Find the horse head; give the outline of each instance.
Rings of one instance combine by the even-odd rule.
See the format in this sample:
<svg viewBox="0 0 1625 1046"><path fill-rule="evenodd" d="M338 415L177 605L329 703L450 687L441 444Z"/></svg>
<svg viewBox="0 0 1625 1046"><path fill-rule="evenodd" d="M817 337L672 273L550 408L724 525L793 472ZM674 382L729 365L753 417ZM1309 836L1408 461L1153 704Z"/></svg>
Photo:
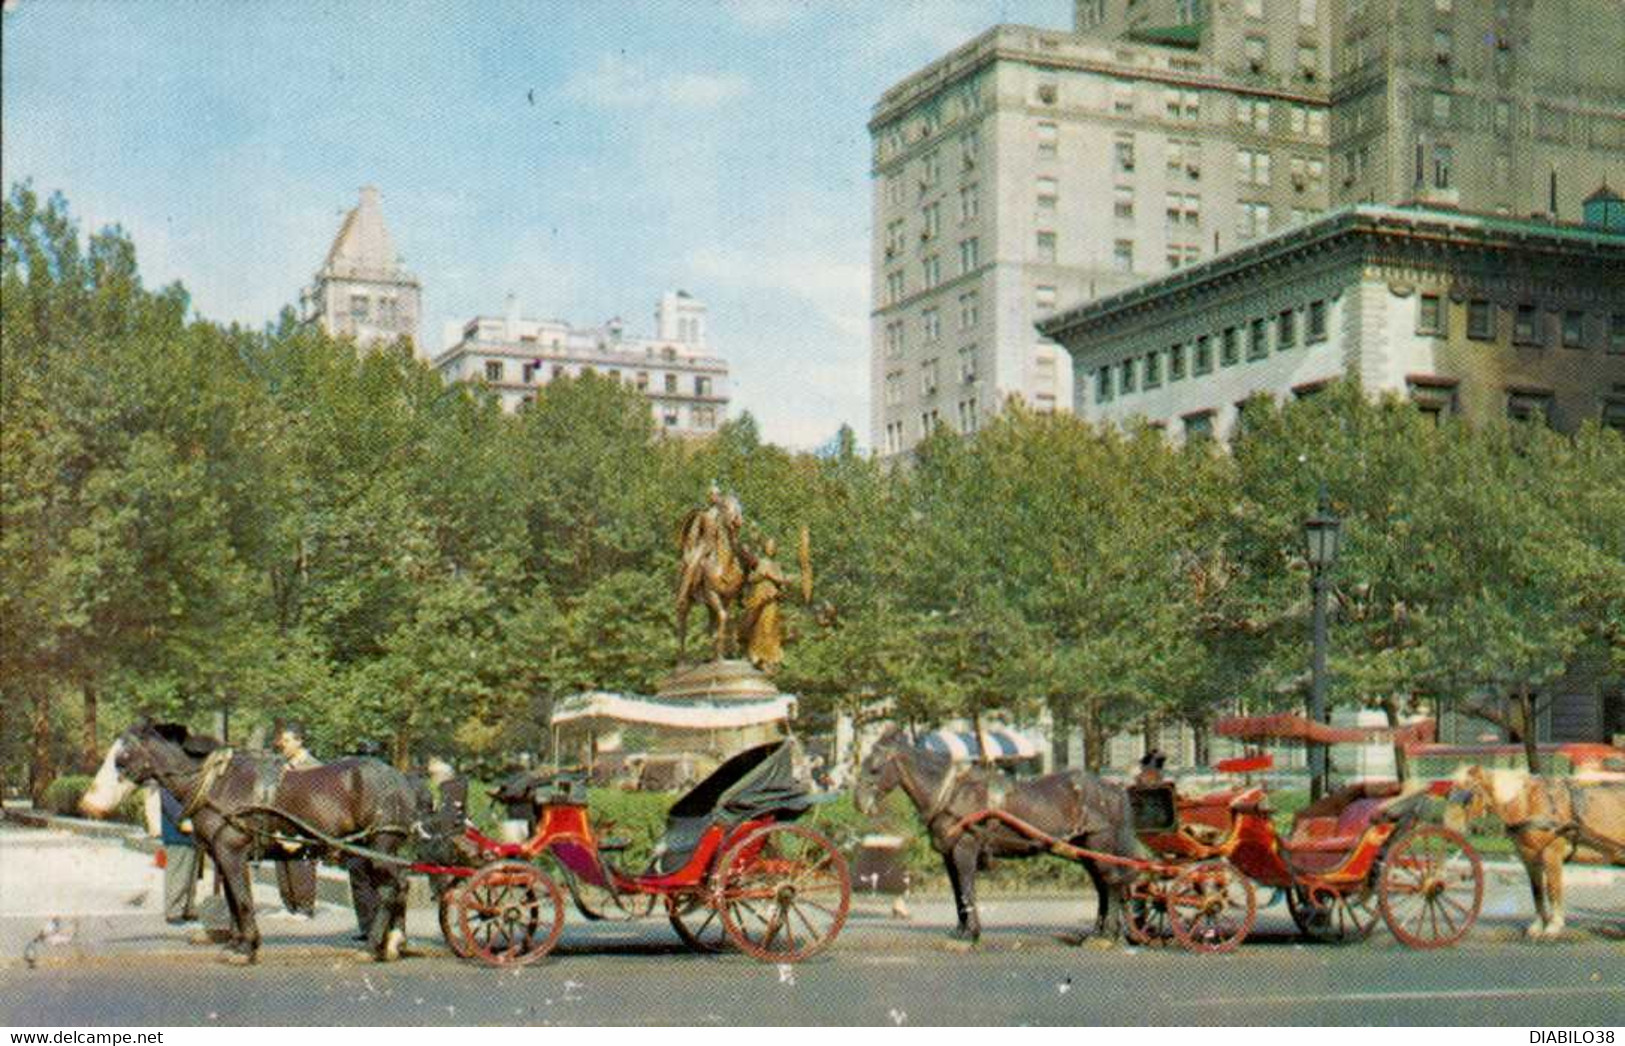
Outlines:
<svg viewBox="0 0 1625 1046"><path fill-rule="evenodd" d="M1445 813L1445 826L1461 832L1468 825L1482 817L1492 805L1493 793L1492 785L1481 766L1461 766L1451 778L1452 786L1447 795L1448 808Z"/></svg>
<svg viewBox="0 0 1625 1046"><path fill-rule="evenodd" d="M128 797L136 787L158 777L161 772L181 759L189 759L186 746L193 740L186 726L170 723L155 723L146 717L132 724L111 744L90 786L80 799L79 809L94 816L106 816Z"/></svg>
<svg viewBox="0 0 1625 1046"><path fill-rule="evenodd" d="M901 783L900 749L905 738L900 728L894 725L886 730L871 748L859 769L853 792L853 802L857 810L866 815L872 815L881 800Z"/></svg>

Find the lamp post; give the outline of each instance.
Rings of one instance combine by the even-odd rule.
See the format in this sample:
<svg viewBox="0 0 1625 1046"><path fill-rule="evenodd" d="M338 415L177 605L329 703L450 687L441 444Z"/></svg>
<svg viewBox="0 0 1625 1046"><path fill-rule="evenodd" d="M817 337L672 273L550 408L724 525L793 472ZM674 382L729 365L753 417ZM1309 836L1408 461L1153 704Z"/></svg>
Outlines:
<svg viewBox="0 0 1625 1046"><path fill-rule="evenodd" d="M1317 514L1305 520L1304 529L1307 557L1310 566L1313 601L1313 655L1310 718L1317 723L1327 722L1326 683L1327 613L1326 602L1326 573L1335 562L1339 551L1341 520L1331 512L1326 487L1321 484ZM1311 776L1311 800L1318 799L1326 793L1327 779L1327 754L1325 745L1311 741L1309 748Z"/></svg>

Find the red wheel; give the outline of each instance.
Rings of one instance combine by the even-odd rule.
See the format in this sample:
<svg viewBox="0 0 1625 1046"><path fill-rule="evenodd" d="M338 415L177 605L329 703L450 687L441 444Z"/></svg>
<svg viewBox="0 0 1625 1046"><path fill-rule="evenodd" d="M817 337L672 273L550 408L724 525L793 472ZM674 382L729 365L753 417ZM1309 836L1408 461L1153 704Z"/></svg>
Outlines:
<svg viewBox="0 0 1625 1046"><path fill-rule="evenodd" d="M1379 896L1382 916L1396 938L1412 948L1430 949L1450 946L1465 936L1477 919L1483 901L1484 877L1480 858L1468 842L1458 833L1436 825L1422 824L1411 828L1391 842L1383 858Z"/></svg>
<svg viewBox="0 0 1625 1046"><path fill-rule="evenodd" d="M726 950L730 945L720 912L717 907L709 902L706 895L700 893L666 894L665 900L669 921L686 946L692 951L709 954Z"/></svg>
<svg viewBox="0 0 1625 1046"><path fill-rule="evenodd" d="M1378 898L1370 880L1353 887L1337 889L1295 884L1286 892L1289 913L1305 937L1325 943L1352 943L1368 939L1375 926L1378 915Z"/></svg>
<svg viewBox="0 0 1625 1046"><path fill-rule="evenodd" d="M441 893L438 908L439 923L444 939L455 955L463 959L471 958L473 954L461 932L461 907L455 896L467 885L463 880L456 880Z"/></svg>
<svg viewBox="0 0 1625 1046"><path fill-rule="evenodd" d="M1175 939L1169 919L1166 899L1169 880L1168 874L1146 870L1122 888L1123 915L1125 931L1131 940L1143 946L1158 947L1169 943Z"/></svg>
<svg viewBox="0 0 1625 1046"><path fill-rule="evenodd" d="M846 920L850 905L850 882L846 863L831 841L809 829L790 824L774 824L760 828L729 848L714 869L715 897L728 938L744 952L764 961L795 962L819 953L835 940Z"/></svg>
<svg viewBox="0 0 1625 1046"><path fill-rule="evenodd" d="M563 896L556 884L534 866L515 861L505 861L481 867L461 888L449 894L457 916L458 941L452 944L453 949L490 965L522 965L537 961L553 949L562 933L564 914Z"/></svg>
<svg viewBox="0 0 1625 1046"><path fill-rule="evenodd" d="M1166 894L1168 918L1175 938L1187 949L1204 952L1226 952L1234 950L1252 930L1256 919L1256 896L1251 881L1222 861L1209 861L1193 865L1181 871L1169 886Z"/></svg>

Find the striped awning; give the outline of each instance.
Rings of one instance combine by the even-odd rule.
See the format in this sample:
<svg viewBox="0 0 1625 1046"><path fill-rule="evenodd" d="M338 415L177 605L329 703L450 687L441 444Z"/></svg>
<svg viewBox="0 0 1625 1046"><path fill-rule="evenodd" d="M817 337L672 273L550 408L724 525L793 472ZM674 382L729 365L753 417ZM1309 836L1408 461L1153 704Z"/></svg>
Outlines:
<svg viewBox="0 0 1625 1046"><path fill-rule="evenodd" d="M955 762L971 762L981 760L984 751L987 758L995 760L1016 760L1037 757L1040 753L1038 746L1028 737L1002 726L983 727L983 744L978 746L975 731L938 730L925 735L919 742L922 747L949 755Z"/></svg>
<svg viewBox="0 0 1625 1046"><path fill-rule="evenodd" d="M688 701L670 701L595 691L574 695L561 701L553 710L550 723L555 727L577 724L590 724L597 728L608 728L615 724L640 724L687 730L715 730L740 729L794 719L797 700L793 695L781 695L762 701L716 703Z"/></svg>

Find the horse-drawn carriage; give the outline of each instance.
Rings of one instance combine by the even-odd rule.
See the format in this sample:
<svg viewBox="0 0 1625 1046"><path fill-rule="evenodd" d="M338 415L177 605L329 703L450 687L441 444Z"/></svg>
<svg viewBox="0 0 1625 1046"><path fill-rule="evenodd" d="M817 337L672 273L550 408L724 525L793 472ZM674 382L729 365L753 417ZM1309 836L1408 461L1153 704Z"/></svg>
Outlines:
<svg viewBox="0 0 1625 1046"><path fill-rule="evenodd" d="M1413 948L1438 948L1458 942L1477 920L1485 883L1479 856L1459 833L1420 819L1427 791L1411 791L1392 781L1351 784L1298 810L1285 837L1277 832L1265 788L1246 784L1197 795L1182 795L1172 782L1140 783L1127 789L1133 832L1150 858L1074 845L1000 808L982 809L960 818L950 831L957 835L991 822L1040 843L1052 853L1089 864L1118 868L1125 932L1137 942L1150 945L1176 942L1194 951L1232 951L1253 931L1257 910L1255 883L1283 892L1295 924L1310 939L1334 942L1362 941L1372 932L1379 914L1398 940ZM1392 740L1396 732L1364 729L1340 731L1293 715L1220 720L1218 733L1255 742ZM1260 755L1220 764L1220 770L1249 774L1270 768L1270 756Z"/></svg>
<svg viewBox="0 0 1625 1046"><path fill-rule="evenodd" d="M527 797L533 808L533 830L524 843L499 843L466 824L459 843L469 863L446 866L414 865L415 870L461 879L441 894L441 925L449 946L460 956L498 965L523 964L541 958L558 942L564 919L563 893L537 861L545 855L556 864L579 911L589 919L634 918L649 912L658 899L680 938L694 951L719 951L730 945L761 960L792 963L828 948L843 927L850 906L850 882L845 861L827 837L793 822L816 802L797 777L795 740L756 746L732 757L675 803L668 814L665 834L648 869L634 874L619 868L608 855L625 845L599 837L588 814L584 774L539 773L509 786L502 798Z"/></svg>

